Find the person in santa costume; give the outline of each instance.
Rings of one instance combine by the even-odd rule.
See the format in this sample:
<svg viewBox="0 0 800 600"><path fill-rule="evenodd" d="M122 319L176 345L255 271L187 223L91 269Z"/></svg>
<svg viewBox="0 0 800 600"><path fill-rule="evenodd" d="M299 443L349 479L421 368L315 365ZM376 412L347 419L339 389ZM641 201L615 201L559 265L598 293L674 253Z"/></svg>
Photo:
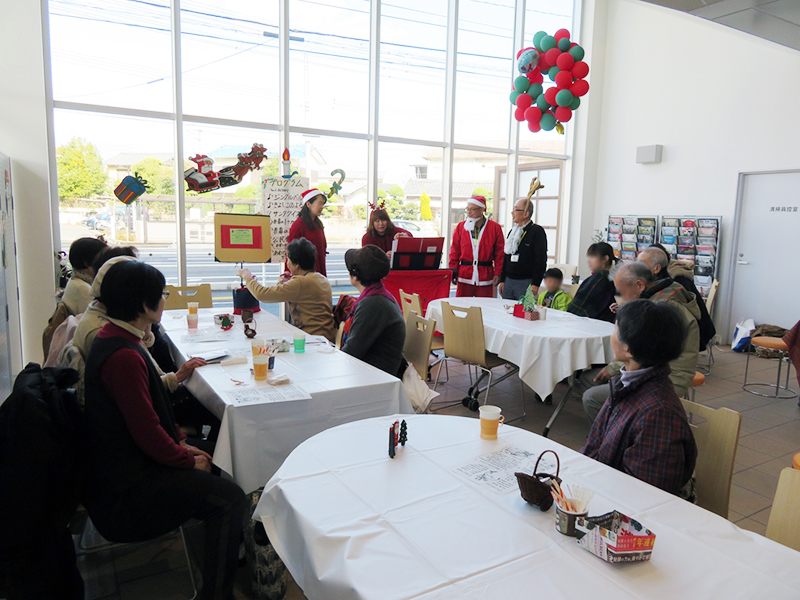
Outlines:
<svg viewBox="0 0 800 600"><path fill-rule="evenodd" d="M298 238L306 238L315 246L317 251L315 269L316 273L327 276L326 265L327 243L323 225L320 216L327 200L325 193L318 189L313 188L301 193L304 202L297 219L291 226L288 237L287 244ZM288 279L290 275L287 268L284 277Z"/></svg>
<svg viewBox="0 0 800 600"><path fill-rule="evenodd" d="M450 250L449 267L454 273L454 281L457 281L456 297L495 297L495 287L500 279L504 258L504 236L501 226L485 217L486 199L481 196L474 196L467 201L467 219L456 226Z"/></svg>

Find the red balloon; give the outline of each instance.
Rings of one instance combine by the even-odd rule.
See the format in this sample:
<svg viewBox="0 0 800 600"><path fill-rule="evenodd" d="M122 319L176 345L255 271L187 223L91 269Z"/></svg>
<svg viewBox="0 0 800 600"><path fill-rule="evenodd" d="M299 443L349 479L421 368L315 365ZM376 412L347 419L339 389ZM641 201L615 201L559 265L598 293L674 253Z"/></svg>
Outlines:
<svg viewBox="0 0 800 600"><path fill-rule="evenodd" d="M516 104L517 108L523 111L528 108L533 104L533 100L531 96L527 93L523 93L518 96L516 100Z"/></svg>
<svg viewBox="0 0 800 600"><path fill-rule="evenodd" d="M563 52L558 58L556 64L560 70L565 71L570 71L575 63L574 57L568 52Z"/></svg>
<svg viewBox="0 0 800 600"><path fill-rule="evenodd" d="M589 90L589 83L584 80L577 80L571 85L570 90L574 96L581 97L585 95Z"/></svg>
<svg viewBox="0 0 800 600"><path fill-rule="evenodd" d="M551 67L556 65L558 57L561 55L561 51L557 47L549 50L545 53L545 58L547 62Z"/></svg>
<svg viewBox="0 0 800 600"><path fill-rule="evenodd" d="M539 123L540 122L528 122L528 127L530 131L535 133L541 131L541 127Z"/></svg>
<svg viewBox="0 0 800 600"><path fill-rule="evenodd" d="M524 119L524 110L521 108L517 108L516 110L515 108L514 116L517 121L522 122Z"/></svg>
<svg viewBox="0 0 800 600"><path fill-rule="evenodd" d="M525 110L524 117L529 122L533 122L538 123L542 115L542 111L535 105Z"/></svg>
<svg viewBox="0 0 800 600"><path fill-rule="evenodd" d="M571 69L572 76L578 79L584 79L588 75L589 71L589 67L587 63L583 61L575 62Z"/></svg>
<svg viewBox="0 0 800 600"><path fill-rule="evenodd" d="M570 34L568 30L566 29L559 29L554 35L555 39L558 41L563 38L569 38Z"/></svg>
<svg viewBox="0 0 800 600"><path fill-rule="evenodd" d="M518 52L516 58L519 59L520 55L527 50L534 49L533 47L527 47L529 48L524 48L519 51Z"/></svg>
<svg viewBox="0 0 800 600"><path fill-rule="evenodd" d="M540 84L543 83L543 76L541 72L537 69L526 74L526 75L529 80L531 84L536 83Z"/></svg>
<svg viewBox="0 0 800 600"><path fill-rule="evenodd" d="M576 42L572 42L570 46L570 49L576 46L578 46L578 43Z"/></svg>
<svg viewBox="0 0 800 600"><path fill-rule="evenodd" d="M566 89L570 89L573 82L573 78L569 70L565 71L561 70L555 77L555 81L556 85L559 90Z"/></svg>
<svg viewBox="0 0 800 600"><path fill-rule="evenodd" d="M572 110L568 107L558 107L555 112L555 116L557 121L564 123L569 121L572 117Z"/></svg>
<svg viewBox="0 0 800 600"><path fill-rule="evenodd" d="M555 87L549 87L544 93L545 99L551 106L556 104L556 95L559 90Z"/></svg>
<svg viewBox="0 0 800 600"><path fill-rule="evenodd" d="M553 66L549 64L546 59L545 53L541 53L540 58L538 64L538 68L541 73L545 73Z"/></svg>

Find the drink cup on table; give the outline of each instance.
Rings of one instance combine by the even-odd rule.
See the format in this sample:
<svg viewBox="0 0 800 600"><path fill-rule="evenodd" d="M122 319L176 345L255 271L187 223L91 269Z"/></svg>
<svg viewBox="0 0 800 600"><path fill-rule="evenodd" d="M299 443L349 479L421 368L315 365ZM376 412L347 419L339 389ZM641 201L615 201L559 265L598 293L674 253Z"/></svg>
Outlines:
<svg viewBox="0 0 800 600"><path fill-rule="evenodd" d="M253 357L260 355L266 355L268 352L268 347L265 340L251 339L251 348Z"/></svg>
<svg viewBox="0 0 800 600"><path fill-rule="evenodd" d="M297 353L304 353L305 351L306 334L302 332L294 334L293 338L294 352Z"/></svg>
<svg viewBox="0 0 800 600"><path fill-rule="evenodd" d="M195 312L195 314L190 314L187 316L188 328L191 330L196 330L198 327L198 316Z"/></svg>
<svg viewBox="0 0 800 600"><path fill-rule="evenodd" d="M486 405L479 408L481 432L480 437L487 440L498 440L498 429L504 422L504 417L501 413L501 408L496 406Z"/></svg>
<svg viewBox="0 0 800 600"><path fill-rule="evenodd" d="M270 357L266 354L262 354L253 357L254 378L258 381L262 381L267 380L269 363Z"/></svg>
<svg viewBox="0 0 800 600"><path fill-rule="evenodd" d="M196 315L198 314L199 304L198 302L188 302L187 305L189 314L192 315Z"/></svg>

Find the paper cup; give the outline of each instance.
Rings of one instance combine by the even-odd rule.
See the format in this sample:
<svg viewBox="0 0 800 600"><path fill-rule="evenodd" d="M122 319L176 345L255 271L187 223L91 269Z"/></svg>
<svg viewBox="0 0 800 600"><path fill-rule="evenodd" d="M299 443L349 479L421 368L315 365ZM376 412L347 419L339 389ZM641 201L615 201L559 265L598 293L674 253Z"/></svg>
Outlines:
<svg viewBox="0 0 800 600"><path fill-rule="evenodd" d="M253 357L253 362L254 374L255 380L262 381L267 379L270 357L266 355L259 355Z"/></svg>
<svg viewBox="0 0 800 600"><path fill-rule="evenodd" d="M555 526L556 530L565 535L573 537L577 537L576 520L579 517L586 517L588 514L588 510L580 513L575 513L563 510L556 503L556 515Z"/></svg>
<svg viewBox="0 0 800 600"><path fill-rule="evenodd" d="M196 314L190 314L187 316L188 328L191 330L196 330L198 327L198 315Z"/></svg>
<svg viewBox="0 0 800 600"><path fill-rule="evenodd" d="M192 314L196 315L198 312L199 307L199 303L197 302L188 302L187 305L189 314L191 315Z"/></svg>
<svg viewBox="0 0 800 600"><path fill-rule="evenodd" d="M500 407L488 405L479 407L480 415L480 421L481 431L480 438L488 440L497 440L498 436L498 428L504 423L504 417L501 413Z"/></svg>
<svg viewBox="0 0 800 600"><path fill-rule="evenodd" d="M251 349L253 357L260 355L266 355L268 351L268 347L265 340L251 339Z"/></svg>
<svg viewBox="0 0 800 600"><path fill-rule="evenodd" d="M293 337L294 353L305 353L305 348L306 334L304 333L296 333Z"/></svg>

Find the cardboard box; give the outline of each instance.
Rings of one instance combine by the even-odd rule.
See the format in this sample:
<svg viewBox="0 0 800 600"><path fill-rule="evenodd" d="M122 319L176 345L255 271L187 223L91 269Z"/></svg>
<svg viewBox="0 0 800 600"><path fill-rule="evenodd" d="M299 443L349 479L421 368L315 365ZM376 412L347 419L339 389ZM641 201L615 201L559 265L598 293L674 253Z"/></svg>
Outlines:
<svg viewBox="0 0 800 600"><path fill-rule="evenodd" d="M578 544L589 552L610 563L636 562L650 560L656 536L637 521L616 511L594 517L577 517L576 522L576 528L578 536Z"/></svg>

